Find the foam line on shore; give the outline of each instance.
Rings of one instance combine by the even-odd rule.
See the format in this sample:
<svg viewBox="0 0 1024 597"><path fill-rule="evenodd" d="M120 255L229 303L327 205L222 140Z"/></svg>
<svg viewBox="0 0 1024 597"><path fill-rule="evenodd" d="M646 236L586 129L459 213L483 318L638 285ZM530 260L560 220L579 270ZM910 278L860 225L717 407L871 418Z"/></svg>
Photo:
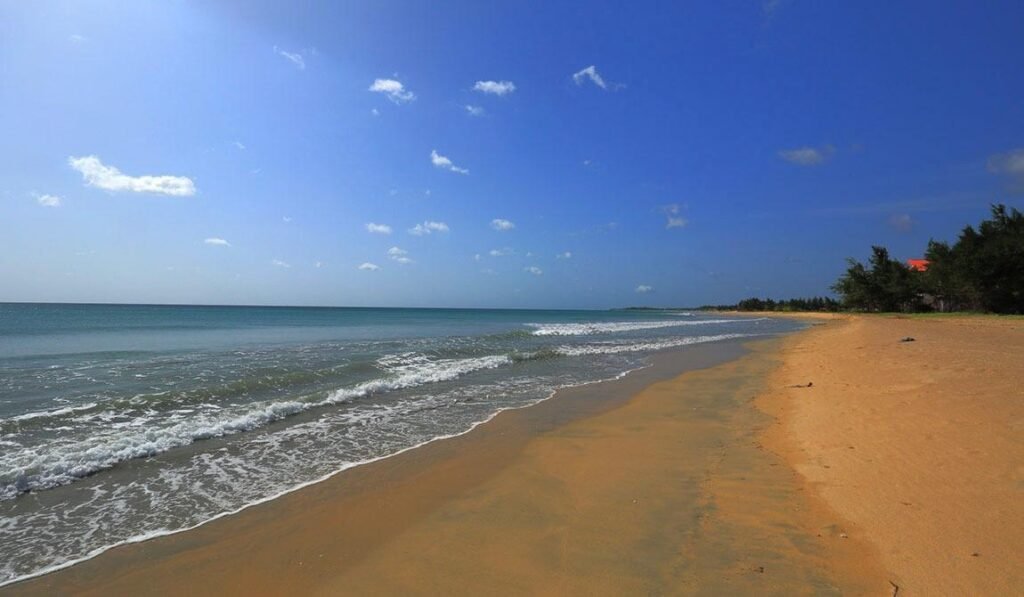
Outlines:
<svg viewBox="0 0 1024 597"><path fill-rule="evenodd" d="M488 423L503 412L517 410L534 406L555 397L559 391L567 389L618 380L634 372L649 368L651 363L619 373L613 377L563 386L551 391L548 396L527 404L501 408L482 420L471 424L467 429L461 432L436 436L420 443L399 450L393 453L346 464L335 470L312 480L301 483L266 497L245 504L235 509L220 513L193 525L179 529L165 529L142 534L105 546L97 548L81 557L52 565L22 576L0 581L0 588L46 575L92 559L114 548L144 542L149 540L191 531L225 517L240 513L252 507L272 501L310 486L324 482L343 472L361 466L391 458L436 442L461 436L469 433L481 425Z"/></svg>

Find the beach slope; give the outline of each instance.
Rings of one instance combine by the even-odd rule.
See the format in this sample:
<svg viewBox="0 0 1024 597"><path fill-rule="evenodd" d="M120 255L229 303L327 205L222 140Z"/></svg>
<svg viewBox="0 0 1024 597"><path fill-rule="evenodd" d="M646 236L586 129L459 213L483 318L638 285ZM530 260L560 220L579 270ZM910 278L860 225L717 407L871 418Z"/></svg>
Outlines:
<svg viewBox="0 0 1024 597"><path fill-rule="evenodd" d="M751 343L747 354L722 363L722 357L681 375L665 374L665 358L696 358L697 352L662 355L661 364L618 381L575 388L532 408L506 412L471 433L352 470L327 481L185 533L113 550L78 566L8 588L12 593L155 594L564 594L593 595L650 594L1019 594L1024 586L1018 571L1024 553L1021 461L1024 324L1021 320L840 317L818 320L812 329L783 338Z"/></svg>

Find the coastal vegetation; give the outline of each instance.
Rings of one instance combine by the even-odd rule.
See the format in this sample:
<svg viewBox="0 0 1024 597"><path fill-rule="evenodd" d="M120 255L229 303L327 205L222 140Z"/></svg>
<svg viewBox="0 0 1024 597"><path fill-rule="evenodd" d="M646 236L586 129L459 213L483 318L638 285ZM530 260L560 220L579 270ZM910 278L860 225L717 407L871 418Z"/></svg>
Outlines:
<svg viewBox="0 0 1024 597"><path fill-rule="evenodd" d="M847 270L831 288L842 298L843 308L860 311L924 312L935 311L947 312L968 311L1013 314L1024 313L1024 213L1004 205L993 205L990 219L982 221L977 228L966 226L952 245L946 242L929 240L924 260L908 265L891 258L886 247L872 246L872 255L866 265L851 259Z"/></svg>
<svg viewBox="0 0 1024 597"><path fill-rule="evenodd" d="M1019 210L1001 204L992 206L990 218L981 222L977 227L966 226L952 245L944 241L930 240L922 258L903 262L892 257L886 247L874 246L866 264L849 258L847 269L831 288L841 298L819 297L782 300L746 298L733 305L703 306L704 310L799 312L813 311L824 312L848 311L861 312L943 313L960 312L1007 314L1024 314L1024 215Z"/></svg>

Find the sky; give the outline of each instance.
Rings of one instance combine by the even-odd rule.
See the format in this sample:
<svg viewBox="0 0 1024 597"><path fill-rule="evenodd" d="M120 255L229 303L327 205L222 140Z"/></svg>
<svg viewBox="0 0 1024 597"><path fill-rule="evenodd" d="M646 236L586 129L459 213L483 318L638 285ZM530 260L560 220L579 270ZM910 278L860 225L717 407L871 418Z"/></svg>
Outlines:
<svg viewBox="0 0 1024 597"><path fill-rule="evenodd" d="M994 201L1024 208L1024 2L957 2L841 3L800 0L672 2L368 2L2 1L0 5L0 301L464 307L587 308L721 304L752 296L782 298L825 294L851 258L866 259L872 245L885 245L898 259L920 257L929 238L952 241L963 227L981 221Z"/></svg>

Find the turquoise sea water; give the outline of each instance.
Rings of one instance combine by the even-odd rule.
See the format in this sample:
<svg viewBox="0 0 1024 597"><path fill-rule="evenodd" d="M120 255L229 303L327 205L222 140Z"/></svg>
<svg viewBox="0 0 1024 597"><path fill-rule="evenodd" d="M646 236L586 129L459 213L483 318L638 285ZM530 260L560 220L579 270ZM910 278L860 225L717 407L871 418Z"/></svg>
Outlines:
<svg viewBox="0 0 1024 597"><path fill-rule="evenodd" d="M800 325L788 321L660 311L568 311L0 304L0 543L0 584L87 557L112 545L187 528L363 462L387 456L438 437L462 433L504 409L525 406L549 397L556 388L611 378L645 365L650 353L681 346L789 332Z"/></svg>

